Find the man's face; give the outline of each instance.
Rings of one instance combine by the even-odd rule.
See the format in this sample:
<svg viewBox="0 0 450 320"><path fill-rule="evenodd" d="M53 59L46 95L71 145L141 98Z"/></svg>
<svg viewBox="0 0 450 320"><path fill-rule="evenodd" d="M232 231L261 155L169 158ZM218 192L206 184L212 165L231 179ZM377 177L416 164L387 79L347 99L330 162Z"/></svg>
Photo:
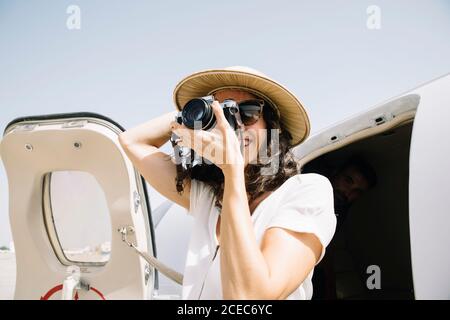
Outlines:
<svg viewBox="0 0 450 320"><path fill-rule="evenodd" d="M339 172L331 179L330 179L334 189L345 201L349 205L351 204L370 188L367 180L364 176L356 167L352 166L348 166Z"/></svg>

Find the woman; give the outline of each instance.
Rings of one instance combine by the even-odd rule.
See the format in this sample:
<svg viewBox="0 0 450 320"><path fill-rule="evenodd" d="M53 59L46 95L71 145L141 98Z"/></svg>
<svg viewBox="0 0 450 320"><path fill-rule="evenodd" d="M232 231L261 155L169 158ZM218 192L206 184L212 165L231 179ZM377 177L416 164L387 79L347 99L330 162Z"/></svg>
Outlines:
<svg viewBox="0 0 450 320"><path fill-rule="evenodd" d="M183 283L183 299L310 299L312 295L312 276L314 267L322 258L335 230L336 219L334 214L332 188L327 178L317 174L301 174L289 150L303 141L309 134L309 120L303 107L296 97L283 86L257 71L242 66L196 73L182 80L174 90L174 101L179 110L192 98L213 95L215 100L212 107L217 120L216 125L212 131L190 130L174 121L175 111L128 130L119 137L122 146L137 169L158 192L185 208L195 219L188 250ZM178 193L174 181L177 175L175 164L159 149L174 133L179 137L178 144L190 148L214 164L209 172L193 172L185 179L182 192ZM250 102L261 107L249 113L244 107L241 111L242 122L240 129L243 137L240 141L227 121L219 103L226 99L231 99L244 106ZM268 144L268 156L262 164L259 160L260 152Z"/></svg>

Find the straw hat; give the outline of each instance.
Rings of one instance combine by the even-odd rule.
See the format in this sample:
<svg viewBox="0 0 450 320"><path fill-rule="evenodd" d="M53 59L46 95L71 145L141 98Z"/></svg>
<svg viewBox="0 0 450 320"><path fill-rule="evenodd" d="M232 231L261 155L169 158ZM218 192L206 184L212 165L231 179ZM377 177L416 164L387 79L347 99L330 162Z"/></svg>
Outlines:
<svg viewBox="0 0 450 320"><path fill-rule="evenodd" d="M188 101L194 98L210 95L222 89L239 89L248 91L266 100L276 108L280 117L280 121L293 137L290 143L292 147L297 145L306 139L310 131L310 125L307 113L299 100L285 87L258 71L247 67L237 66L220 69L208 70L195 73L185 78L178 83L174 90L173 96L174 102L179 111Z"/></svg>

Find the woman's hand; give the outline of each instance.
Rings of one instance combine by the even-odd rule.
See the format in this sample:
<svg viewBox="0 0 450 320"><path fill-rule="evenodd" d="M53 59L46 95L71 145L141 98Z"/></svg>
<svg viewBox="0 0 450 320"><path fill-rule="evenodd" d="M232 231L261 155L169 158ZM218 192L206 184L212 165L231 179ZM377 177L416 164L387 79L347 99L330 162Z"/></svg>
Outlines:
<svg viewBox="0 0 450 320"><path fill-rule="evenodd" d="M188 128L182 124L179 124L175 121L171 122L171 130L180 138L178 145L192 149L199 155L213 163L221 169L225 175L239 171L243 171L244 165L244 159L240 150L241 146L238 138L225 117L223 110L218 101L214 101L212 106L216 119L216 125L211 131L197 130L193 130Z"/></svg>

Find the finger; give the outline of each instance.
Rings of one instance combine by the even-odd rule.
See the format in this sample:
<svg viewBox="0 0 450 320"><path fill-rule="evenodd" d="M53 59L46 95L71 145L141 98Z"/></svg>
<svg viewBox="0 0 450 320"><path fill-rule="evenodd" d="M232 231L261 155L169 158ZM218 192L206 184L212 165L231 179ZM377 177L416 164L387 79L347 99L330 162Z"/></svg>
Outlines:
<svg viewBox="0 0 450 320"><path fill-rule="evenodd" d="M182 139L179 135L179 133L177 134L176 130L181 129L181 127L179 123L175 121L173 121L170 123L171 139L176 145L180 145L180 143Z"/></svg>
<svg viewBox="0 0 450 320"><path fill-rule="evenodd" d="M226 117L225 117L223 109L217 100L215 100L212 104L213 111L215 115L217 123L219 126L223 126L228 124Z"/></svg>
<svg viewBox="0 0 450 320"><path fill-rule="evenodd" d="M216 133L210 132L210 131L186 129L180 125L171 131L179 137L176 144L181 147L186 147L195 151L198 155L202 157L206 156L209 161L214 162L214 157L210 154L216 152L209 149L214 148L214 141L216 141ZM221 133L217 130L219 134Z"/></svg>
<svg viewBox="0 0 450 320"><path fill-rule="evenodd" d="M191 143L193 139L193 130L192 130L185 128L178 124L178 126L175 125L175 128L171 131L179 138L175 141L177 145L186 147L190 147Z"/></svg>
<svg viewBox="0 0 450 320"><path fill-rule="evenodd" d="M217 145L218 139L217 135L209 131L204 131L200 130L194 133L194 144L192 149L199 155L205 159L217 165L223 163L222 156L221 148L219 143Z"/></svg>
<svg viewBox="0 0 450 320"><path fill-rule="evenodd" d="M205 148L214 140L214 134L210 132L201 130L194 130L191 142L192 142L192 149L199 154L203 156Z"/></svg>
<svg viewBox="0 0 450 320"><path fill-rule="evenodd" d="M188 128L183 124L181 124L175 121L172 121L170 124L170 130L172 130L172 131L176 129L190 129Z"/></svg>
<svg viewBox="0 0 450 320"><path fill-rule="evenodd" d="M169 127L170 125L170 130L172 130L178 127L179 123L176 121L171 121Z"/></svg>

